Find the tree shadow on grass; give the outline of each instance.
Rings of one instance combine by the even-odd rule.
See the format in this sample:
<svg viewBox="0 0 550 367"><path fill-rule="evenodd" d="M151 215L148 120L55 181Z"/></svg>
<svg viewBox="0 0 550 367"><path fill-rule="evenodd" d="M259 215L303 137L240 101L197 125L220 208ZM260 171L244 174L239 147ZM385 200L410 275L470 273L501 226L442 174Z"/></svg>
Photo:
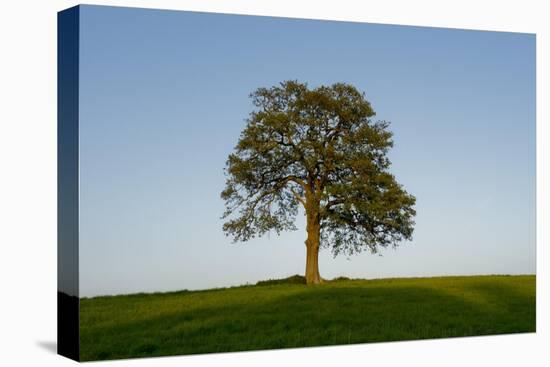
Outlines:
<svg viewBox="0 0 550 367"><path fill-rule="evenodd" d="M487 297L491 302L480 302L443 291L420 286L355 286L357 285L306 287L301 292L268 300L252 296L250 300L223 298L218 305L191 310L183 310L149 318L133 319L129 316L114 325L96 328L92 325L81 325L81 351L83 360L123 358L136 357L303 347L467 336L534 331L535 307L533 299L519 296L513 287L476 286L480 296Z"/></svg>

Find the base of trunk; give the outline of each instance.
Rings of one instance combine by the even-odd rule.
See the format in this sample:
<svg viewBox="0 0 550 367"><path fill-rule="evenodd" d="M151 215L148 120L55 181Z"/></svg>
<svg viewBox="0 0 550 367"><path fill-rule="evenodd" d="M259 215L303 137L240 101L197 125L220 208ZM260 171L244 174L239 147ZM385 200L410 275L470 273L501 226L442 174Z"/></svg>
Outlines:
<svg viewBox="0 0 550 367"><path fill-rule="evenodd" d="M311 285L320 284L324 282L324 280L323 279L319 277L320 278L312 278L308 279L306 276L306 285Z"/></svg>

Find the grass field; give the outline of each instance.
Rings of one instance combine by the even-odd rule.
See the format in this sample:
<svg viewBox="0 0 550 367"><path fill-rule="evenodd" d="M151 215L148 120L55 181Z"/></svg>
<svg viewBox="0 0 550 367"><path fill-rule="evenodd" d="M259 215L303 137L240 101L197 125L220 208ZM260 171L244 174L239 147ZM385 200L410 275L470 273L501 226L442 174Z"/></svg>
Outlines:
<svg viewBox="0 0 550 367"><path fill-rule="evenodd" d="M82 299L80 304L81 348L81 360L89 360L282 348L464 336L528 332L535 332L535 276L474 276L468 277L412 278L372 280L340 280L309 287L299 283L300 279L249 286L221 289L89 298Z"/></svg>

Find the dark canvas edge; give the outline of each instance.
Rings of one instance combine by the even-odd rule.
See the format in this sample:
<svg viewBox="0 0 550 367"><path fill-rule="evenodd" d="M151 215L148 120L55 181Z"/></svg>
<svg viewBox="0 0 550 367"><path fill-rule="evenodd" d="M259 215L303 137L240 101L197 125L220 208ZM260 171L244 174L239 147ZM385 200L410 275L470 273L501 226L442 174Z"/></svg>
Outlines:
<svg viewBox="0 0 550 367"><path fill-rule="evenodd" d="M57 146L58 180L57 191L58 219L57 266L58 291L57 298L57 353L68 358L80 361L79 344L79 204L79 50L79 20L80 7L76 6L62 11L57 14L57 58L57 105L58 111Z"/></svg>

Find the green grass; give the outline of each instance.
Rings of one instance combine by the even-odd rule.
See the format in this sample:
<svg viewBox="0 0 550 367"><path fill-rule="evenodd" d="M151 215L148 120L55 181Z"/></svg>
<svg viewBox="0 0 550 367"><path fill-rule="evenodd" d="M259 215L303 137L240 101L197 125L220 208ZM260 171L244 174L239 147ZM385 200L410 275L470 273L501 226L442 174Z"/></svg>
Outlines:
<svg viewBox="0 0 550 367"><path fill-rule="evenodd" d="M89 298L82 299L80 307L81 345L81 360L90 360L252 350L389 341L527 332L535 332L535 276L474 276L468 277L412 278L371 280L351 280L343 279L314 286L305 286L294 276L290 282L268 281L260 285L200 291L192 291Z"/></svg>

